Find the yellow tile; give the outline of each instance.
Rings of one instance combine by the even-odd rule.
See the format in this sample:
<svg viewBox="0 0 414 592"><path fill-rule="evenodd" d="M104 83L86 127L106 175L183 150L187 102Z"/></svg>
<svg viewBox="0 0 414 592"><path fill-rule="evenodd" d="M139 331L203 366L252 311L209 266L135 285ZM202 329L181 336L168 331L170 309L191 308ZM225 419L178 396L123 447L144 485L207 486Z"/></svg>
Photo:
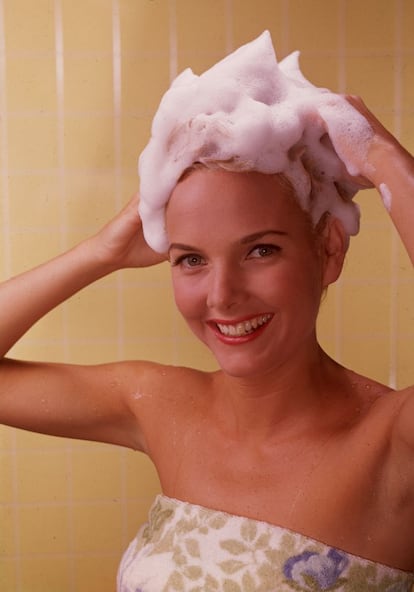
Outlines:
<svg viewBox="0 0 414 592"><path fill-rule="evenodd" d="M2 534L0 538L0 557L5 558L10 557L10 558L15 556L17 552L17 545L16 530L17 526L16 517L13 508L10 506L4 506L0 505L0 516L1 532Z"/></svg>
<svg viewBox="0 0 414 592"><path fill-rule="evenodd" d="M70 342L68 343L69 358L72 363L84 364L88 365L93 364L110 363L120 358L118 344L115 338L113 342L105 343L93 343L87 342L83 343L78 341ZM126 356L122 356L123 359Z"/></svg>
<svg viewBox="0 0 414 592"><path fill-rule="evenodd" d="M43 228L47 231L51 229L55 230L59 227L61 206L59 198L59 181L56 174L29 174L25 175L11 175L9 178L9 188L10 194L9 203L10 219L12 224L16 227L28 228L33 227Z"/></svg>
<svg viewBox="0 0 414 592"><path fill-rule="evenodd" d="M155 494L148 497L127 500L126 504L127 518L127 532L125 533L125 537L124 548L133 540L141 526L148 521L149 510L155 498Z"/></svg>
<svg viewBox="0 0 414 592"><path fill-rule="evenodd" d="M124 334L126 339L144 339L147 337L151 340L157 338L169 338L173 330L173 323L174 305L166 288L158 291L151 287L142 286L140 289L125 289L123 306L124 312Z"/></svg>
<svg viewBox="0 0 414 592"><path fill-rule="evenodd" d="M162 339L150 341L149 339L136 340L130 339L124 342L123 349L125 359L131 359L152 361L163 364L176 364L175 353L175 342L171 339Z"/></svg>
<svg viewBox="0 0 414 592"><path fill-rule="evenodd" d="M68 497L69 476L68 469L67 455L66 451L59 452L51 451L43 451L33 452L27 451L18 455L17 460L17 503L54 503L58 502L67 503Z"/></svg>
<svg viewBox="0 0 414 592"><path fill-rule="evenodd" d="M414 152L414 115L410 115L406 114L403 119L401 138L400 139L403 145L412 153Z"/></svg>
<svg viewBox="0 0 414 592"><path fill-rule="evenodd" d="M125 454L126 495L127 500L139 497L139 499L145 498L146 500L151 499L160 492L160 485L156 470L150 459L144 454L127 450ZM144 514L143 519L147 518Z"/></svg>
<svg viewBox="0 0 414 592"><path fill-rule="evenodd" d="M79 172L68 175L66 181L65 213L68 230L68 243L74 245L99 231L117 212L115 201L115 178L112 171L100 171L95 172L91 171Z"/></svg>
<svg viewBox="0 0 414 592"><path fill-rule="evenodd" d="M377 227L381 231L388 227L390 223L388 214L384 207L382 200L378 192L374 189L367 189L359 192L356 198L356 202L360 205L361 211L361 227L360 234L362 235L365 231L365 229L372 225L372 228ZM351 240L351 248L353 247L353 243L357 241L354 236Z"/></svg>
<svg viewBox="0 0 414 592"><path fill-rule="evenodd" d="M14 470L15 460L14 456L10 453L5 452L1 453L0 451L0 473L1 477L0 482L0 504L12 503L15 501L14 497L15 493L14 486Z"/></svg>
<svg viewBox="0 0 414 592"><path fill-rule="evenodd" d="M32 340L28 338L23 338L23 341L19 343L10 350L9 356L17 359L26 360L54 362L71 361L66 359L66 348L64 343L54 342L52 338L51 343L44 343L40 342L36 339ZM34 327L31 331L34 334L38 327Z"/></svg>
<svg viewBox="0 0 414 592"><path fill-rule="evenodd" d="M26 56L22 57L10 57L7 62L7 77L6 81L7 105L9 111L34 111L55 113L56 109L56 63L54 57L36 57L32 58Z"/></svg>
<svg viewBox="0 0 414 592"><path fill-rule="evenodd" d="M64 99L65 110L79 112L85 112L90 115L96 112L101 112L105 114L111 114L113 106L113 94L112 57L107 55L99 56L86 56L82 54L65 58L65 76Z"/></svg>
<svg viewBox="0 0 414 592"><path fill-rule="evenodd" d="M15 434L14 429L4 425L0 425L0 450L9 450L14 447Z"/></svg>
<svg viewBox="0 0 414 592"><path fill-rule="evenodd" d="M413 36L414 24L414 5L411 0L402 0L401 4L402 8L402 23L403 32L401 41L404 48L407 49L414 49L414 40Z"/></svg>
<svg viewBox="0 0 414 592"><path fill-rule="evenodd" d="M120 451L116 448L108 446L100 449L74 450L72 453L72 472L71 477L72 497L74 501L119 500L121 496L121 470Z"/></svg>
<svg viewBox="0 0 414 592"><path fill-rule="evenodd" d="M282 33L284 24L282 20L282 1L255 0L254 4L245 0L232 0L232 13L231 15L232 21L234 48L253 40L265 30L270 30L274 46L278 57L282 57Z"/></svg>
<svg viewBox="0 0 414 592"><path fill-rule="evenodd" d="M346 47L350 49L363 49L367 50L376 49L382 51L394 48L395 16L395 10L394 3L387 0L365 0L362 7L360 0L347 0L344 4L345 8L345 21ZM363 11L363 15L361 15L361 7Z"/></svg>
<svg viewBox="0 0 414 592"><path fill-rule="evenodd" d="M363 375L374 379L384 384L388 384L390 363L389 352L389 342L388 337L366 337L344 338L342 343L343 361L344 365Z"/></svg>
<svg viewBox="0 0 414 592"><path fill-rule="evenodd" d="M391 263L391 224L387 226L377 225L363 228L358 235L352 238L352 243L347 256L345 267L347 277L361 281L374 281L387 280L388 275Z"/></svg>
<svg viewBox="0 0 414 592"><path fill-rule="evenodd" d="M93 170L100 169L112 169L115 163L113 125L113 121L111 117L98 117L93 114L82 116L69 116L65 118L64 162L67 169ZM76 195L70 197L76 200Z"/></svg>
<svg viewBox="0 0 414 592"><path fill-rule="evenodd" d="M36 553L41 549L43 553L68 553L70 549L70 544L68 526L68 512L65 506L60 507L34 505L30 507L18 507L20 530L20 546L22 554L29 554Z"/></svg>
<svg viewBox="0 0 414 592"><path fill-rule="evenodd" d="M412 347L414 331L411 331L411 334L402 336L400 334L397 341L397 388L405 388L411 386L413 383Z"/></svg>
<svg viewBox="0 0 414 592"><path fill-rule="evenodd" d="M323 51L336 49L338 44L338 26L339 22L338 15L338 0L334 0L327 3L326 0L311 0L297 0L288 3L289 33L289 42L292 47L300 50Z"/></svg>
<svg viewBox="0 0 414 592"><path fill-rule="evenodd" d="M18 561L14 559L6 559L0 556L0 585L1 589L5 592L12 592L18 589L17 577L18 569Z"/></svg>
<svg viewBox="0 0 414 592"><path fill-rule="evenodd" d="M112 51L112 0L86 0L81 3L73 2L70 0L62 0L63 29L64 45L65 52L91 52L104 51L108 52Z"/></svg>
<svg viewBox="0 0 414 592"><path fill-rule="evenodd" d="M347 93L360 95L369 107L375 112L379 109L386 107L391 108L393 104L394 92L394 60L392 55L378 57L374 56L357 56L359 57L350 56L346 58L346 77Z"/></svg>
<svg viewBox="0 0 414 592"><path fill-rule="evenodd" d="M169 50L169 17L170 7L167 2L138 2L122 1L119 3L121 34L121 45L124 56L128 53L138 53L163 52L167 54Z"/></svg>
<svg viewBox="0 0 414 592"><path fill-rule="evenodd" d="M23 430L16 430L16 447L18 458L20 458L20 453L24 459L26 452L36 450L52 451L56 452L58 451L62 454L66 451L68 444L66 439L39 434Z"/></svg>
<svg viewBox="0 0 414 592"><path fill-rule="evenodd" d="M224 56L226 45L225 20L224 3L220 0L211 0L207 3L201 2L194 2L191 0L176 0L177 38L178 51L188 53L217 53Z"/></svg>
<svg viewBox="0 0 414 592"><path fill-rule="evenodd" d="M124 186L131 188L125 190L124 193L127 197L138 191L139 184L138 173L138 159L139 155L149 141L151 128L152 116L155 113L157 105L154 101L150 116L145 118L141 117L126 116L122 118L121 127L122 155L122 164L124 171L122 181Z"/></svg>
<svg viewBox="0 0 414 592"><path fill-rule="evenodd" d="M395 296L397 300L397 312L398 334L404 339L413 335L414 333L414 315L413 311L414 293L414 282L411 277L411 281L406 280L401 282L397 287L397 292ZM412 269L411 274L412 276Z"/></svg>
<svg viewBox="0 0 414 592"><path fill-rule="evenodd" d="M205 371L215 371L219 366L208 348L194 337L190 339L177 341L175 349L176 364L186 366L193 367Z"/></svg>
<svg viewBox="0 0 414 592"><path fill-rule="evenodd" d="M344 335L351 340L361 339L362 340L366 337L374 337L379 336L382 338L388 335L389 327L390 295L390 289L387 281L382 282L362 283L358 284L354 283L344 283L343 288L342 330Z"/></svg>
<svg viewBox="0 0 414 592"><path fill-rule="evenodd" d="M158 54L149 56L128 55L123 58L122 63L122 111L124 116L132 114L139 117L148 116L152 118L164 93L166 92L170 84L169 75L169 62L164 55L159 56Z"/></svg>
<svg viewBox="0 0 414 592"><path fill-rule="evenodd" d="M189 66L195 74L200 75L211 67L225 56L225 52L215 52L205 53L205 54L192 51L181 51L178 56L178 72L180 73Z"/></svg>
<svg viewBox="0 0 414 592"><path fill-rule="evenodd" d="M28 116L14 117L8 118L8 144L9 152L8 156L10 169L25 170L44 169L57 168L58 164L57 133L57 119L53 117L40 117Z"/></svg>
<svg viewBox="0 0 414 592"><path fill-rule="evenodd" d="M98 503L83 505L78 505L73 508L73 535L74 545L77 553L119 553L122 548L122 513L121 506L113 501L108 503Z"/></svg>
<svg viewBox="0 0 414 592"><path fill-rule="evenodd" d="M57 557L49 558L37 557L35 558L23 557L20 564L21 589L25 591L38 592L69 592L73 589L71 585L71 573L72 565L69 557Z"/></svg>
<svg viewBox="0 0 414 592"><path fill-rule="evenodd" d="M46 232L39 230L28 230L17 232L11 236L11 261L13 273L17 273L30 268L57 255L61 252L61 236L59 231L54 232L50 230Z"/></svg>
<svg viewBox="0 0 414 592"><path fill-rule="evenodd" d="M402 108L408 110L412 109L412 106L414 102L414 69L412 63L412 57L407 56L404 60L402 70L401 82L402 90Z"/></svg>
<svg viewBox="0 0 414 592"><path fill-rule="evenodd" d="M5 0L4 4L5 12L5 23L7 52L22 51L36 51L41 52L50 51L54 51L55 45L54 0L39 0L35 2L31 2L26 0Z"/></svg>
<svg viewBox="0 0 414 592"><path fill-rule="evenodd" d="M338 57L320 56L313 55L315 54L303 52L300 57L300 66L304 75L316 86L329 89L334 92L338 92L339 90Z"/></svg>
<svg viewBox="0 0 414 592"><path fill-rule="evenodd" d="M69 340L74 340L81 339L88 340L92 345L95 340L115 339L117 333L117 294L115 290L105 289L100 289L99 285L89 287L89 288L75 295L68 303L68 326L67 333Z"/></svg>
<svg viewBox="0 0 414 592"><path fill-rule="evenodd" d="M116 583L116 576L122 553L118 552L112 556L98 557L93 556L77 557L74 563L74 584L76 592L111 592L115 589Z"/></svg>

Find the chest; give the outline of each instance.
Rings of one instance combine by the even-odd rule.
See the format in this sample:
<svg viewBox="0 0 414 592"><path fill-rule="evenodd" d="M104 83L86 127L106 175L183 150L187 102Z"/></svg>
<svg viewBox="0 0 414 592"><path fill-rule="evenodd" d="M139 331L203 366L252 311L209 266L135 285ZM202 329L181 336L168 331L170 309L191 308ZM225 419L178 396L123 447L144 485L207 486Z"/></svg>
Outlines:
<svg viewBox="0 0 414 592"><path fill-rule="evenodd" d="M389 467L389 453L383 437L365 439L356 437L325 439L312 442L303 440L264 449L213 437L212 433L196 431L194 435L187 432L186 445L176 448L174 460L161 468L160 476L164 494L204 506L282 526L354 553L408 569L414 569L414 555L409 549L414 549L414 537L407 525L412 524L413 508L401 501L405 497L394 482Z"/></svg>

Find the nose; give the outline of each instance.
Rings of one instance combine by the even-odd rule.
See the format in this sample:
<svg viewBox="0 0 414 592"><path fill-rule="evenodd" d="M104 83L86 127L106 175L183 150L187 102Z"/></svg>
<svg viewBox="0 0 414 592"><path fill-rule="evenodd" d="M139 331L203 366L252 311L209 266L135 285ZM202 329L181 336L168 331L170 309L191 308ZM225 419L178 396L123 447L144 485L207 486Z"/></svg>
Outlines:
<svg viewBox="0 0 414 592"><path fill-rule="evenodd" d="M242 300L244 291L243 282L240 274L237 270L226 265L220 265L210 271L209 276L209 281L207 299L207 305L210 309L214 309L218 311L223 310L227 310L233 307Z"/></svg>

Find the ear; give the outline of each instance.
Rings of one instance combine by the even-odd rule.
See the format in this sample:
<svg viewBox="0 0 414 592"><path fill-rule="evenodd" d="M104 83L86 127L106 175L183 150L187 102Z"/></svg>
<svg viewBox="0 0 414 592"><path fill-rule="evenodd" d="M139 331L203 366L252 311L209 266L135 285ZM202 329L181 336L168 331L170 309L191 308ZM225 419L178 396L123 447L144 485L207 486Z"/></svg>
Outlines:
<svg viewBox="0 0 414 592"><path fill-rule="evenodd" d="M339 219L331 215L328 215L322 232L321 251L323 267L322 270L322 279L324 288L333 283L339 278L343 267L345 257L349 244L349 237L345 232L342 224Z"/></svg>

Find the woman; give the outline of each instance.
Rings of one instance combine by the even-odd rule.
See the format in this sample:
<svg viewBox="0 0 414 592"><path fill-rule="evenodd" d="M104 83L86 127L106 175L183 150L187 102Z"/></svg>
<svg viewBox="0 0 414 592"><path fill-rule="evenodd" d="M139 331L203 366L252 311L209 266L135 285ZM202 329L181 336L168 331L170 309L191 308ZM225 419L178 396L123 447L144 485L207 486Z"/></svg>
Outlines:
<svg viewBox="0 0 414 592"><path fill-rule="evenodd" d="M414 550L413 388L397 392L338 365L323 352L317 341L315 325L322 292L339 277L349 241L342 220L327 209L316 222L299 203L296 188L284 173L224 170L223 163L194 164L193 157L169 195L165 209L165 233L169 248L158 254L148 246L137 211L137 197L106 227L65 254L0 286L0 418L3 423L50 434L108 442L148 453L157 468L163 491L151 510L150 520L126 552L119 571L118 589L123 592L171 590L410 590L414 582ZM211 373L133 361L91 367L7 360L7 352L40 317L87 285L121 268L154 265L169 258L177 306L196 336L213 351L221 370ZM372 128L362 156L345 134L330 134L337 153L358 176L347 181L378 188L410 256L414 262L413 216L414 160L355 97L347 99Z"/></svg>

